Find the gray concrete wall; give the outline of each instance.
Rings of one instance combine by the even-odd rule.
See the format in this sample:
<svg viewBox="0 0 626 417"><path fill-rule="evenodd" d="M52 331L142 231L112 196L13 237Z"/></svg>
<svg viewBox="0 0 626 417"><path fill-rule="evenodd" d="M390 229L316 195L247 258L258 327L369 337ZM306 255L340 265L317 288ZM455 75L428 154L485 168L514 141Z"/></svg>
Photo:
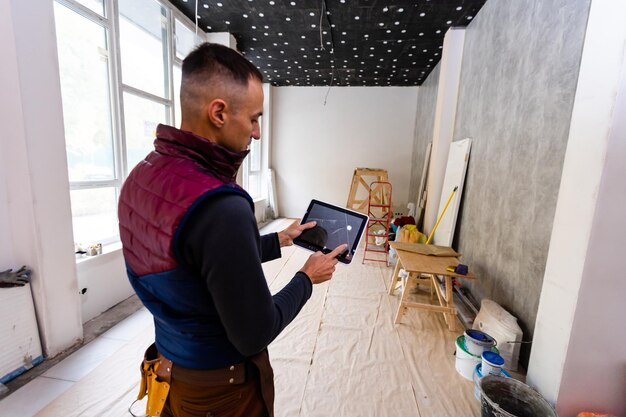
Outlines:
<svg viewBox="0 0 626 417"><path fill-rule="evenodd" d="M412 153L411 172L409 187L409 202L417 203L422 172L428 143L432 141L434 125L436 103L440 69L440 67L438 63L418 90L417 101L417 110L415 129L415 136Z"/></svg>
<svg viewBox="0 0 626 417"><path fill-rule="evenodd" d="M468 287L476 299L489 298L495 300L518 318L526 340L532 339L546 262L579 69L590 0L489 0L467 28L454 136L455 140L471 137L473 141L455 244L479 279ZM530 345L523 345L520 361L527 367Z"/></svg>

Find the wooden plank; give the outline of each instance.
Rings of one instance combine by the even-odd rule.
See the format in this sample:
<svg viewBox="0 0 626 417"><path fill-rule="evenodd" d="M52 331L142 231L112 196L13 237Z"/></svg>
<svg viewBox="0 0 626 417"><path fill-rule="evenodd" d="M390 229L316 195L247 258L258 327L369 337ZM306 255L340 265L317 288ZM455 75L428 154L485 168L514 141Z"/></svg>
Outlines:
<svg viewBox="0 0 626 417"><path fill-rule="evenodd" d="M454 257L444 257L428 256L401 250L397 250L397 254L402 263L407 271L448 276L469 279L476 279L475 275L470 271L467 275L463 275L452 272L446 270L447 267L452 265L457 266L460 262Z"/></svg>

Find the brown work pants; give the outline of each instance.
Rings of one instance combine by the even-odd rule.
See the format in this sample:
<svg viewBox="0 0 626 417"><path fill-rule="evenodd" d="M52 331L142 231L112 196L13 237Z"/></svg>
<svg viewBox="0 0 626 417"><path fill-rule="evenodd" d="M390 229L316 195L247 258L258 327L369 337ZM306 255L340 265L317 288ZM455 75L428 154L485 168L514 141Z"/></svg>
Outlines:
<svg viewBox="0 0 626 417"><path fill-rule="evenodd" d="M273 373L268 354L266 350L248 359L248 363L236 365L216 370L200 370L183 368L174 364L172 368L172 382L167 401L162 413L162 417L273 417L274 388Z"/></svg>

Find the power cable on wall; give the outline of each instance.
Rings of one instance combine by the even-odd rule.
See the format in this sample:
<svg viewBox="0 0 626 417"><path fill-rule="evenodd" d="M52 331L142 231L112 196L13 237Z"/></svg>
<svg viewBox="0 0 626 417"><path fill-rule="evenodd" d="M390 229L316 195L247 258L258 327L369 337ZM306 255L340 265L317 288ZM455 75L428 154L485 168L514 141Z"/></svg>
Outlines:
<svg viewBox="0 0 626 417"><path fill-rule="evenodd" d="M328 96L333 85L335 68L334 51L335 47L332 26L327 8L326 0L321 0L320 25L319 24L320 32L320 41L321 49L325 50L323 43L322 32L322 17L325 16L328 24L331 41L330 59L331 61L331 80L326 94L324 100L324 106L326 105Z"/></svg>

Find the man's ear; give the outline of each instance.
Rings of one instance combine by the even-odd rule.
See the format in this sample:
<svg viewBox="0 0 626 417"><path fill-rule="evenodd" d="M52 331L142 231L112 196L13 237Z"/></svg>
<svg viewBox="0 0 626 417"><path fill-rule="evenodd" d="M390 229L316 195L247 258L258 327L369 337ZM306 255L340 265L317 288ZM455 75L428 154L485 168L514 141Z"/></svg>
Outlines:
<svg viewBox="0 0 626 417"><path fill-rule="evenodd" d="M222 99L217 98L211 101L207 106L207 115L209 122L217 128L222 128L225 122L227 106L226 102Z"/></svg>

